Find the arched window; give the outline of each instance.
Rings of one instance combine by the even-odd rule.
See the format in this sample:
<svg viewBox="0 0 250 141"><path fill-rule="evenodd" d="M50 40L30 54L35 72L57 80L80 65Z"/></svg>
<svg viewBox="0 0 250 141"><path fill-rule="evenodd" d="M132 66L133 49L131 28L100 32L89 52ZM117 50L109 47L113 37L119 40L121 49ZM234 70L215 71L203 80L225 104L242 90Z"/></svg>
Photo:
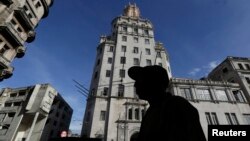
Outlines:
<svg viewBox="0 0 250 141"><path fill-rule="evenodd" d="M130 141L137 141L138 139L139 132L135 132L135 134L134 132L130 138Z"/></svg>
<svg viewBox="0 0 250 141"><path fill-rule="evenodd" d="M130 120L132 120L132 108L129 109L128 118Z"/></svg>
<svg viewBox="0 0 250 141"><path fill-rule="evenodd" d="M135 119L138 120L139 120L139 108L136 108L135 111Z"/></svg>

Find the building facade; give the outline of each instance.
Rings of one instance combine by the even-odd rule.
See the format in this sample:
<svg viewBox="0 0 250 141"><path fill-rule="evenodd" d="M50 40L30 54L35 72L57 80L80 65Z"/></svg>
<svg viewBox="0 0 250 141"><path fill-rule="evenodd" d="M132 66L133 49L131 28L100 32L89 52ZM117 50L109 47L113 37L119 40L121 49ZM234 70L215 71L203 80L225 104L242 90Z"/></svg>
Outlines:
<svg viewBox="0 0 250 141"><path fill-rule="evenodd" d="M133 66L138 66L159 65L164 67L167 71L170 77L170 86L168 90L174 95L181 96L189 100L192 105L197 108L200 117L200 121L204 132L207 138L207 129L208 125L225 124L250 124L249 90L250 78L250 63L249 59L243 58L230 57L210 73L207 79L201 80L196 80L172 78L169 61L169 56L161 43L156 43L154 37L153 26L151 22L140 17L139 9L134 5L128 5L124 10L123 15L116 18L112 21L112 32L110 36L102 36L99 44L97 48L97 54L90 89L90 93L88 98L83 122L82 135L93 138L101 138L106 141L133 141L137 136L139 131L142 118L149 105L146 101L139 100L135 92L134 85L134 81L127 76L127 70ZM218 72L227 73L225 75Z"/></svg>
<svg viewBox="0 0 250 141"><path fill-rule="evenodd" d="M138 100L133 85L134 81L127 76L127 71L130 67L135 66L160 65L166 69L171 78L171 74L168 55L162 43L156 42L154 36L153 26L150 21L140 17L140 12L136 5L128 5L124 10L123 15L116 18L112 21L112 32L110 36L101 36L100 42L97 48L97 52L96 61L93 72L92 80L90 88L91 93L90 94L87 101L87 106L83 123L82 137L83 136L104 138L106 140L126 140L139 131L141 118L147 106L147 102Z"/></svg>
<svg viewBox="0 0 250 141"><path fill-rule="evenodd" d="M208 129L208 125L233 125L246 124L250 124L250 108L249 103L246 98L244 92L241 88L239 84L220 81L202 80L194 80L188 79L173 78L171 81L169 90L172 94L183 97L188 100L195 107L196 107L199 113L201 125L207 138Z"/></svg>
<svg viewBox="0 0 250 141"><path fill-rule="evenodd" d="M40 20L48 15L49 11L49 7L53 4L53 0L1 0L0 3L0 81L7 78L11 77L14 69L15 68L11 66L11 62L16 58L20 58L24 56L26 48L24 45L25 42L30 43L35 39L36 32L34 31Z"/></svg>
<svg viewBox="0 0 250 141"><path fill-rule="evenodd" d="M234 57L230 56L225 59L225 60L209 73L208 78L208 79L220 81L224 81L236 83L240 84L241 87L244 92L245 96L250 103L250 58L242 57Z"/></svg>
<svg viewBox="0 0 250 141"><path fill-rule="evenodd" d="M0 140L17 141L25 140L26 141L36 141L40 140L47 141L51 137L58 137L60 133L58 132L64 130L68 130L72 114L72 110L68 104L67 104L56 90L48 84L38 84L33 86L18 88L5 88L1 90L0 101Z"/></svg>

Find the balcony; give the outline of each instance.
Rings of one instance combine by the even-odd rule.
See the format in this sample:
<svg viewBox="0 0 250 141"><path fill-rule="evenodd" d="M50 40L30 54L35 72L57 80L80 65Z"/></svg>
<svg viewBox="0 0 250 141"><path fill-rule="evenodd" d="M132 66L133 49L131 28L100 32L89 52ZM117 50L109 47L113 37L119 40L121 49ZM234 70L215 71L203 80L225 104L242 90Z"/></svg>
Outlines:
<svg viewBox="0 0 250 141"><path fill-rule="evenodd" d="M2 3L8 6L9 6L14 2L11 0L4 0L0 2L2 2Z"/></svg>
<svg viewBox="0 0 250 141"><path fill-rule="evenodd" d="M4 68L8 68L10 65L10 61L2 55L0 55L0 65L4 66L2 67Z"/></svg>
<svg viewBox="0 0 250 141"><path fill-rule="evenodd" d="M33 29L34 27L34 26L30 19L23 8L18 8L18 10L15 10L14 15L18 20L22 26L23 27L28 31Z"/></svg>
<svg viewBox="0 0 250 141"><path fill-rule="evenodd" d="M36 36L36 32L32 30L28 32L28 37L26 41L26 42L30 43L34 41Z"/></svg>
<svg viewBox="0 0 250 141"><path fill-rule="evenodd" d="M42 18L46 18L48 16L49 12L49 7L46 1L47 0L41 0L42 4L44 8L44 13L42 17Z"/></svg>
<svg viewBox="0 0 250 141"><path fill-rule="evenodd" d="M3 107L0 109L2 113L16 112L20 106L14 106L10 107Z"/></svg>
<svg viewBox="0 0 250 141"><path fill-rule="evenodd" d="M0 27L0 34L2 34L9 43L12 43L10 44L14 47L22 46L24 42L20 35L20 33L15 29L11 23L5 23L5 25L1 26Z"/></svg>
<svg viewBox="0 0 250 141"><path fill-rule="evenodd" d="M20 46L15 50L17 51L16 58L22 58L25 54L26 48L24 46Z"/></svg>
<svg viewBox="0 0 250 141"><path fill-rule="evenodd" d="M13 74L13 72L14 68L10 66L9 65L7 69L0 70L0 81L4 80L2 79L7 79L11 77Z"/></svg>
<svg viewBox="0 0 250 141"><path fill-rule="evenodd" d="M26 97L27 96L19 96L15 97L9 97L7 100L7 102L18 102L25 101Z"/></svg>

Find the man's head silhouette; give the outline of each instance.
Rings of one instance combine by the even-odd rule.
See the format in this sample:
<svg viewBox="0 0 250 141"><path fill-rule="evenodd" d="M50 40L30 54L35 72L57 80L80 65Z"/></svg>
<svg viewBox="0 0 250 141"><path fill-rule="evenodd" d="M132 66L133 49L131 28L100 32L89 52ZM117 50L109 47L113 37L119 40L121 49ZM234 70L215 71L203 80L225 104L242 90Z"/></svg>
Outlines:
<svg viewBox="0 0 250 141"><path fill-rule="evenodd" d="M132 67L128 70L128 74L135 82L136 93L137 93L140 99L149 100L149 101L155 98L160 98L161 96L165 91L169 83L169 78L167 72L163 67L154 65L155 66L150 66L142 67L136 66Z"/></svg>

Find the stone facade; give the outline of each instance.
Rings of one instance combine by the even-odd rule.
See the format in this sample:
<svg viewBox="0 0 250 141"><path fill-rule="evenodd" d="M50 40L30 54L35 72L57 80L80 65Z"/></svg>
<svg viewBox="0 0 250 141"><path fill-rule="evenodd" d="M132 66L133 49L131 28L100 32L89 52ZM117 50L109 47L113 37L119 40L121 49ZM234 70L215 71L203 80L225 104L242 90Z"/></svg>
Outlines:
<svg viewBox="0 0 250 141"><path fill-rule="evenodd" d="M69 105L65 102L58 92L48 84L38 84L33 86L18 88L5 88L1 90L0 101L0 140L17 141L23 140L28 141L36 141L40 140L47 141L51 137L59 137L61 130L68 130L72 114L72 110Z"/></svg>
<svg viewBox="0 0 250 141"><path fill-rule="evenodd" d="M250 124L250 110L249 103L246 98L244 93L241 88L239 84L219 81L203 80L194 80L188 79L172 78L170 88L169 90L172 94L186 98L194 107L196 107L199 113L201 125L207 138L207 129L208 125L218 125L222 124L226 125L231 124L235 125L240 124Z"/></svg>
<svg viewBox="0 0 250 141"><path fill-rule="evenodd" d="M1 0L0 3L0 81L7 78L11 77L14 69L15 68L11 66L11 62L16 58L20 58L24 56L26 48L24 45L25 42L31 43L35 38L36 33L34 31L40 20L48 15L49 10L49 6L51 6L54 0Z"/></svg>

